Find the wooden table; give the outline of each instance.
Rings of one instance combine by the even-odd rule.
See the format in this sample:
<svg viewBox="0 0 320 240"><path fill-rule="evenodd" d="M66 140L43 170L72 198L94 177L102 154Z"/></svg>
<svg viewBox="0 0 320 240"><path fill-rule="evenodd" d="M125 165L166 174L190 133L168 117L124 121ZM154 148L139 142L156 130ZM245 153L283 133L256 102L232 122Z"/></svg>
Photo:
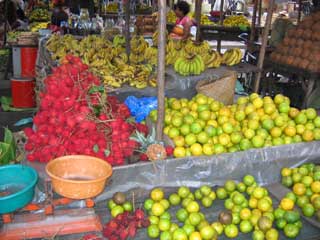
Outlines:
<svg viewBox="0 0 320 240"><path fill-rule="evenodd" d="M303 92L304 96L302 107L305 108L309 106L310 102L310 98L317 87L317 81L320 80L320 72L316 73L317 72L311 72L307 70L287 65L274 62L269 59L265 60L264 68L263 73L264 71L263 77L264 75L262 86L262 91L270 91L268 92L276 91L274 87L277 82L277 75L281 75L289 78L289 83L292 82L300 85Z"/></svg>

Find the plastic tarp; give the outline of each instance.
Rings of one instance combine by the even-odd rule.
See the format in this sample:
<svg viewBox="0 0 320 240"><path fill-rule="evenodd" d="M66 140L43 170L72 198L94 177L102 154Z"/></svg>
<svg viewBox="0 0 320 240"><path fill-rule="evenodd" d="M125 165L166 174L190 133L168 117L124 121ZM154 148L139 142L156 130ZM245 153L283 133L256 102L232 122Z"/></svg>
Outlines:
<svg viewBox="0 0 320 240"><path fill-rule="evenodd" d="M280 169L284 167L295 167L307 162L316 162L320 160L320 142L316 141L315 142L294 144L256 149L240 152L215 155L207 157L205 156L163 160L159 161L133 164L113 168L113 174L103 193L96 197L95 202L104 201L112 196L115 192L120 191L125 192L136 188L151 189L157 186L168 187L177 187L183 185L191 187L198 187L204 184L207 184L212 186L221 185L228 179L241 180L245 174L250 174L254 175L259 183L265 185L280 182ZM44 180L48 178L45 172L45 164L37 163L28 163L39 172L40 183L39 188L43 189L41 186Z"/></svg>

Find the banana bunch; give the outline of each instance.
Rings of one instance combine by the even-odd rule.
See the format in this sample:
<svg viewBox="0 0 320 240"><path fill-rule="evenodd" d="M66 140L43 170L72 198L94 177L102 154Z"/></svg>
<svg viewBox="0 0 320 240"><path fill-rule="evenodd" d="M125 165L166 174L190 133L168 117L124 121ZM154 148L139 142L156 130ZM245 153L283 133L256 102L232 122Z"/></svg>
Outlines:
<svg viewBox="0 0 320 240"><path fill-rule="evenodd" d="M211 49L209 44L208 41L204 41L200 43L194 43L194 42L190 40L189 39L184 47L184 48L187 53L194 53L202 56L203 55L209 52L210 48Z"/></svg>
<svg viewBox="0 0 320 240"><path fill-rule="evenodd" d="M146 49L145 54L145 60L149 63L156 66L157 65L157 61L158 49L156 47L152 47L150 46Z"/></svg>
<svg viewBox="0 0 320 240"><path fill-rule="evenodd" d="M121 35L116 35L113 40L113 46L118 47L118 46L122 46L123 47L125 45L126 41L125 37Z"/></svg>
<svg viewBox="0 0 320 240"><path fill-rule="evenodd" d="M200 23L200 25L212 25L215 23L211 21L207 15L203 14L201 14ZM188 14L190 16L188 17L195 18L195 12L192 12Z"/></svg>
<svg viewBox="0 0 320 240"><path fill-rule="evenodd" d="M158 37L159 33L157 29L153 34L152 37L153 46L157 46L158 44ZM168 32L166 29L166 39L168 39Z"/></svg>
<svg viewBox="0 0 320 240"><path fill-rule="evenodd" d="M177 18L175 12L172 10L170 10L167 14L167 22L170 23L175 23Z"/></svg>
<svg viewBox="0 0 320 240"><path fill-rule="evenodd" d="M174 70L180 74L184 76L193 75L198 75L202 73L205 69L205 65L200 55L195 54L195 55L188 54L188 56L178 58L174 65Z"/></svg>
<svg viewBox="0 0 320 240"><path fill-rule="evenodd" d="M206 68L216 68L220 67L222 61L222 57L221 56L217 51L211 50L203 57L204 64L205 63Z"/></svg>
<svg viewBox="0 0 320 240"><path fill-rule="evenodd" d="M157 80L156 76L154 76L150 78L148 82L151 87L157 87Z"/></svg>
<svg viewBox="0 0 320 240"><path fill-rule="evenodd" d="M232 15L228 17L223 21L223 26L230 27L235 27L246 26L250 26L250 24L248 20L245 16L241 15Z"/></svg>
<svg viewBox="0 0 320 240"><path fill-rule="evenodd" d="M149 45L148 42L146 42L143 36L140 36L136 35L134 36L133 36L130 42L131 50L132 53L138 55L143 55L145 51Z"/></svg>
<svg viewBox="0 0 320 240"><path fill-rule="evenodd" d="M29 27L30 27L31 32L37 32L41 29L46 29L48 26L49 22L35 22L31 23Z"/></svg>
<svg viewBox="0 0 320 240"><path fill-rule="evenodd" d="M229 66L232 66L237 64L240 63L240 62L242 58L242 53L240 49L238 48L232 48L234 49L230 49L225 52L222 57L222 63L223 63Z"/></svg>
<svg viewBox="0 0 320 240"><path fill-rule="evenodd" d="M116 2L112 2L108 4L106 8L106 11L109 12L118 12L118 3Z"/></svg>
<svg viewBox="0 0 320 240"><path fill-rule="evenodd" d="M32 22L36 21L39 22L48 22L50 19L50 15L47 9L41 8L37 8L33 10L32 10L29 15L29 21Z"/></svg>

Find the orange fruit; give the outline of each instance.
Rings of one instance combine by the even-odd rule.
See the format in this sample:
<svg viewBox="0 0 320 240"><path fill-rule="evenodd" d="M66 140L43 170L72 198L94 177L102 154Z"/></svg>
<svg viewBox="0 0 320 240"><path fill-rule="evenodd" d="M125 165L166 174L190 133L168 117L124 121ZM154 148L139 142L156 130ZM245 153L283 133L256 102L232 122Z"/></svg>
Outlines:
<svg viewBox="0 0 320 240"><path fill-rule="evenodd" d="M302 135L302 139L307 142L315 140L314 139L313 131L309 130L305 130Z"/></svg>
<svg viewBox="0 0 320 240"><path fill-rule="evenodd" d="M150 195L151 199L155 201L161 201L164 197L164 193L162 189L160 188L155 188L151 191Z"/></svg>
<svg viewBox="0 0 320 240"><path fill-rule="evenodd" d="M270 132L270 133L273 138L277 138L281 136L282 132L282 130L278 127L273 127Z"/></svg>
<svg viewBox="0 0 320 240"><path fill-rule="evenodd" d="M193 156L199 156L203 154L202 147L199 143L195 143L191 145L190 150Z"/></svg>
<svg viewBox="0 0 320 240"><path fill-rule="evenodd" d="M257 204L258 209L262 211L262 212L266 212L270 210L272 208L272 204L269 201L269 200L263 198L263 199L258 200L258 206Z"/></svg>
<svg viewBox="0 0 320 240"><path fill-rule="evenodd" d="M311 184L311 189L313 193L320 193L320 181L316 181L312 183Z"/></svg>
<svg viewBox="0 0 320 240"><path fill-rule="evenodd" d="M240 217L242 220L246 220L250 219L251 215L252 215L250 209L248 208L243 208L240 212Z"/></svg>
<svg viewBox="0 0 320 240"><path fill-rule="evenodd" d="M306 190L306 188L304 184L300 183L295 183L293 187L293 191L296 195L301 196L305 194Z"/></svg>
<svg viewBox="0 0 320 240"><path fill-rule="evenodd" d="M185 157L186 155L186 149L183 147L177 147L175 148L173 153L174 157L178 158Z"/></svg>
<svg viewBox="0 0 320 240"><path fill-rule="evenodd" d="M284 210L292 210L294 207L294 203L292 199L287 198L283 198L280 203L280 207Z"/></svg>
<svg viewBox="0 0 320 240"><path fill-rule="evenodd" d="M182 147L186 144L185 143L184 137L180 136L177 136L173 138L173 141L176 147Z"/></svg>
<svg viewBox="0 0 320 240"><path fill-rule="evenodd" d="M284 129L284 133L288 136L292 137L296 135L296 128L292 126L288 126Z"/></svg>
<svg viewBox="0 0 320 240"><path fill-rule="evenodd" d="M282 178L283 177L285 177L290 176L292 172L291 169L287 168L283 168L281 171Z"/></svg>

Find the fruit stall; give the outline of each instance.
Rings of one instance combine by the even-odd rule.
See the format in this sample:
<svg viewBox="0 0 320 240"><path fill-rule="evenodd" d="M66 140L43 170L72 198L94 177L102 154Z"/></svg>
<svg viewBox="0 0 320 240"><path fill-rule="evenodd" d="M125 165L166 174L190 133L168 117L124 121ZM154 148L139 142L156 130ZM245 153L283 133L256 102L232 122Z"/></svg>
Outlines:
<svg viewBox="0 0 320 240"><path fill-rule="evenodd" d="M27 95L38 108L32 120L33 125L24 129L19 140L9 129L5 129L0 145L0 231L0 239L107 239L111 240L140 239L206 240L219 239L296 239L311 240L320 238L320 141L320 117L314 108L297 109L289 98L281 94L271 97L253 93L235 97L235 87L238 74L257 73L256 90L260 87L267 38L271 21L269 14L264 32L258 67L241 63L242 53L238 48L229 49L223 54L211 49L208 42L174 41L167 37L165 0L159 0L159 29L152 35L152 46L140 35L130 35L127 22L125 36L117 34L111 39L98 35L80 36L52 34L41 38L36 52L27 45L29 57L24 57L20 48L17 77L27 77L36 85L34 95ZM270 58L287 65L292 47L286 50L287 57L282 46ZM17 41L35 41L33 35L23 33ZM304 36L303 44L314 39L311 32L309 37ZM117 5L109 4L105 10L114 11ZM197 1L195 14L199 20L199 1ZM24 70L32 68L30 75L24 75ZM32 60L25 66L24 60L32 56Z"/></svg>

